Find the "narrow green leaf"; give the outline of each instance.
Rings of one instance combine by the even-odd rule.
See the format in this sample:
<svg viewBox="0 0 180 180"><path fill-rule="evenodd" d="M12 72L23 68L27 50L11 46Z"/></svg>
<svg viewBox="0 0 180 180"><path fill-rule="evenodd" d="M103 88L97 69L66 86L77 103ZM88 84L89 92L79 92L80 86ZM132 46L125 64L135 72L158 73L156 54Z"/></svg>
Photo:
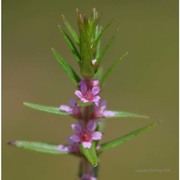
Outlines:
<svg viewBox="0 0 180 180"><path fill-rule="evenodd" d="M84 148L82 144L80 144L80 148L81 152L86 158L93 167L97 166L98 162L98 158L96 152L95 145L94 141L91 146L91 148Z"/></svg>
<svg viewBox="0 0 180 180"><path fill-rule="evenodd" d="M95 50L96 48L95 57L97 59L98 59L100 55L100 47L101 41L99 40L97 44ZM95 39L98 37L101 31L101 29L97 24L95 34Z"/></svg>
<svg viewBox="0 0 180 180"><path fill-rule="evenodd" d="M114 113L114 116L109 117L111 118L115 118L117 117L124 118L144 118L148 119L149 117L145 115L142 115L128 112L116 111L110 111Z"/></svg>
<svg viewBox="0 0 180 180"><path fill-rule="evenodd" d="M101 65L97 70L97 71L94 76L94 79L96 79L100 80L102 76L103 71L103 67Z"/></svg>
<svg viewBox="0 0 180 180"><path fill-rule="evenodd" d="M105 55L108 50L112 44L116 37L117 33L115 33L111 38L104 48L102 52L97 59L97 62L95 63L99 64L101 62Z"/></svg>
<svg viewBox="0 0 180 180"><path fill-rule="evenodd" d="M77 49L69 35L59 26L60 31L63 35L65 40L70 48L74 56L78 63L82 62L81 61L81 58L79 53Z"/></svg>
<svg viewBox="0 0 180 180"><path fill-rule="evenodd" d="M113 21L113 18L104 28L99 34L94 43L93 47L96 47L100 39L106 30L109 28Z"/></svg>
<svg viewBox="0 0 180 180"><path fill-rule="evenodd" d="M67 29L71 35L74 41L78 44L79 44L79 37L78 36L70 24L64 16L63 14L62 16L63 20Z"/></svg>
<svg viewBox="0 0 180 180"><path fill-rule="evenodd" d="M79 83L80 79L80 78L70 65L65 61L57 51L52 48L53 53L56 59L64 70L68 75L75 85L77 85Z"/></svg>
<svg viewBox="0 0 180 180"><path fill-rule="evenodd" d="M130 133L119 138L106 143L102 144L100 149L98 150L98 154L109 149L116 147L124 143L137 135L138 135L152 128L158 124L156 123L151 124L149 125L134 131Z"/></svg>
<svg viewBox="0 0 180 180"><path fill-rule="evenodd" d="M101 80L100 81L101 86L102 85L108 77L109 75L112 71L117 65L120 61L121 62L122 59L126 56L127 56L128 52L126 52L126 53L115 61L106 72L103 76Z"/></svg>
<svg viewBox="0 0 180 180"><path fill-rule="evenodd" d="M96 47L96 49L95 58L98 59L100 55L100 46L101 48L100 43L101 45L100 41L99 41Z"/></svg>
<svg viewBox="0 0 180 180"><path fill-rule="evenodd" d="M33 151L37 151L38 152L51 154L58 155L68 154L68 152L60 151L58 149L58 145L54 145L45 143L37 142L26 141L22 141L16 140L18 141L13 141L8 143L8 144L13 145L17 147L22 148Z"/></svg>
<svg viewBox="0 0 180 180"><path fill-rule="evenodd" d="M48 106L47 106L36 104L25 102L23 104L28 107L33 109L46 112L55 114L64 115L68 115L68 114L62 111L60 111L58 107Z"/></svg>

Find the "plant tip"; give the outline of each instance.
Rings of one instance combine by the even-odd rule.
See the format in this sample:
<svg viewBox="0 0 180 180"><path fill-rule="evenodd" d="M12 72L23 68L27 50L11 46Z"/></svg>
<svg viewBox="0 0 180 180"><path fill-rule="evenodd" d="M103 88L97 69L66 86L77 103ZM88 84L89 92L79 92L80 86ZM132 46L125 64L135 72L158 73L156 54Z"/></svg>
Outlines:
<svg viewBox="0 0 180 180"><path fill-rule="evenodd" d="M16 145L16 141L14 140L12 141L7 142L8 145Z"/></svg>
<svg viewBox="0 0 180 180"><path fill-rule="evenodd" d="M93 168L94 168L99 164L95 164L94 166L93 164Z"/></svg>

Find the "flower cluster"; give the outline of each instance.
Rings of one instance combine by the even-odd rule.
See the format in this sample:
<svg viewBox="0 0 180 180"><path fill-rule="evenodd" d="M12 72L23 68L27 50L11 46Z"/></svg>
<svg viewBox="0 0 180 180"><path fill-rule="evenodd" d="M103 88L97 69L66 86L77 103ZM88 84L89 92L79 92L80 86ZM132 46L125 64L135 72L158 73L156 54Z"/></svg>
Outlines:
<svg viewBox="0 0 180 180"><path fill-rule="evenodd" d="M71 126L75 134L69 137L68 140L69 146L67 146L59 145L59 150L63 151L78 152L79 148L79 144L81 143L84 148L91 148L92 142L95 141L101 140L102 136L102 132L101 132L97 130L98 128L97 119L104 117L114 116L114 112L108 111L106 109L107 104L106 101L100 102L101 97L99 95L100 91L99 82L98 80L92 80L88 81L84 79L80 81L78 90L75 90L75 95L77 96L76 100L74 99L70 100L70 106L65 105L61 105L59 108L60 110L65 112L71 115L78 120L77 124L72 124ZM88 103L92 103L91 106L80 106L77 102L81 102L85 104Z"/></svg>

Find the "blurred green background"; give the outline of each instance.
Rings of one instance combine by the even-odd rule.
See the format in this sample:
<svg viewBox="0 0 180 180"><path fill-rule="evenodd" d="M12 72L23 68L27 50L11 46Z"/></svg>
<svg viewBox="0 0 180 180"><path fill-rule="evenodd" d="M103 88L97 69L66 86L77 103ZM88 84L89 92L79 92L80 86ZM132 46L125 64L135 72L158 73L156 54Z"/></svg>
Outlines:
<svg viewBox="0 0 180 180"><path fill-rule="evenodd" d="M3 69L2 73L3 83L3 108L2 121L3 169L3 180L59 180L77 180L78 159L74 157L54 156L26 151L8 146L6 142L17 139L39 141L55 143L65 143L66 137L73 134L69 124L75 121L71 118L43 113L23 107L22 103L25 101L47 105L59 106L61 104L67 104L70 97L73 97L74 87L69 79L57 63L52 54L50 48L54 47L77 69L71 54L58 30L57 25L62 23L61 14L65 15L72 24L77 28L76 23L75 9L78 8L82 11L90 12L92 8L96 7L98 11L102 12L101 25L108 23L111 19L115 18L114 24L104 37L102 45L108 40L115 29L119 26L119 33L117 38L103 62L106 68L119 56L128 51L129 55L115 70L107 81L102 97L108 101L110 109L126 111L149 115L151 120L133 119L111 119L107 121L103 142L117 137L155 121L162 121L162 124L148 132L136 137L118 148L107 151L101 157L100 175L99 180L121 179L128 180L178 180L178 0L113 0L109 1L81 0L29 0L21 1L3 0Z"/></svg>

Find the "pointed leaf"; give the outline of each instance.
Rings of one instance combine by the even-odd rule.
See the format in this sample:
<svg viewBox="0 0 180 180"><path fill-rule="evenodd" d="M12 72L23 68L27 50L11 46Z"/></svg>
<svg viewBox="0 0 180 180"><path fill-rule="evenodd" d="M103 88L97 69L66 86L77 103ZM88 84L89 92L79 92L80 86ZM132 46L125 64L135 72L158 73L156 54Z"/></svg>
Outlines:
<svg viewBox="0 0 180 180"><path fill-rule="evenodd" d="M23 104L28 107L33 109L46 112L55 114L64 115L69 115L67 113L60 110L59 109L58 107L48 106L47 106L36 104L25 102Z"/></svg>
<svg viewBox="0 0 180 180"><path fill-rule="evenodd" d="M75 85L77 85L79 83L80 79L79 77L73 69L61 56L57 51L52 48L53 53L56 59L64 70L68 75Z"/></svg>
<svg viewBox="0 0 180 180"><path fill-rule="evenodd" d="M116 37L117 33L115 33L111 38L104 48L102 52L98 58L97 60L97 64L99 64L101 62L105 55L108 50L112 44Z"/></svg>
<svg viewBox="0 0 180 180"><path fill-rule="evenodd" d="M96 79L100 80L102 76L103 71L103 67L101 65L97 70L97 71L94 76L94 79Z"/></svg>
<svg viewBox="0 0 180 180"><path fill-rule="evenodd" d="M81 152L86 158L93 167L95 167L98 163L98 158L96 152L95 145L94 141L91 146L91 148L84 148L82 144L80 144L80 148Z"/></svg>
<svg viewBox="0 0 180 180"><path fill-rule="evenodd" d="M100 42L102 41L99 40L96 46L96 51L95 56L96 60L100 55ZM95 39L98 37L101 32L101 26L100 28L97 24L95 34Z"/></svg>
<svg viewBox="0 0 180 180"><path fill-rule="evenodd" d="M70 48L74 56L78 63L80 63L81 59L80 55L76 47L71 39L67 33L59 26L60 31L63 35L65 40Z"/></svg>
<svg viewBox="0 0 180 180"><path fill-rule="evenodd" d="M104 28L99 34L94 43L93 47L96 47L100 39L104 33L110 26L112 23L114 19L112 19Z"/></svg>
<svg viewBox="0 0 180 180"><path fill-rule="evenodd" d="M116 147L124 143L137 135L138 135L152 128L158 124L156 123L151 124L149 125L134 131L130 133L119 138L106 143L102 144L100 149L98 150L98 154L109 149Z"/></svg>
<svg viewBox="0 0 180 180"><path fill-rule="evenodd" d="M116 111L109 111L115 114L112 116L107 117L110 118L114 118L118 117L123 118L144 118L148 119L149 117L145 115L142 115L128 112Z"/></svg>
<svg viewBox="0 0 180 180"><path fill-rule="evenodd" d="M114 62L106 72L103 76L101 80L100 81L101 86L102 85L108 77L109 75L119 62L121 62L121 61L128 53L127 51L126 53Z"/></svg>
<svg viewBox="0 0 180 180"><path fill-rule="evenodd" d="M58 149L58 145L54 145L45 143L37 142L26 141L22 141L16 140L18 141L13 141L8 143L8 144L13 145L17 147L22 148L33 151L37 151L38 152L51 154L58 155L68 154L68 152L63 151L59 151Z"/></svg>
<svg viewBox="0 0 180 180"><path fill-rule="evenodd" d="M63 20L67 29L71 35L74 41L78 44L79 44L79 37L78 36L70 24L64 16L63 14L62 16Z"/></svg>

